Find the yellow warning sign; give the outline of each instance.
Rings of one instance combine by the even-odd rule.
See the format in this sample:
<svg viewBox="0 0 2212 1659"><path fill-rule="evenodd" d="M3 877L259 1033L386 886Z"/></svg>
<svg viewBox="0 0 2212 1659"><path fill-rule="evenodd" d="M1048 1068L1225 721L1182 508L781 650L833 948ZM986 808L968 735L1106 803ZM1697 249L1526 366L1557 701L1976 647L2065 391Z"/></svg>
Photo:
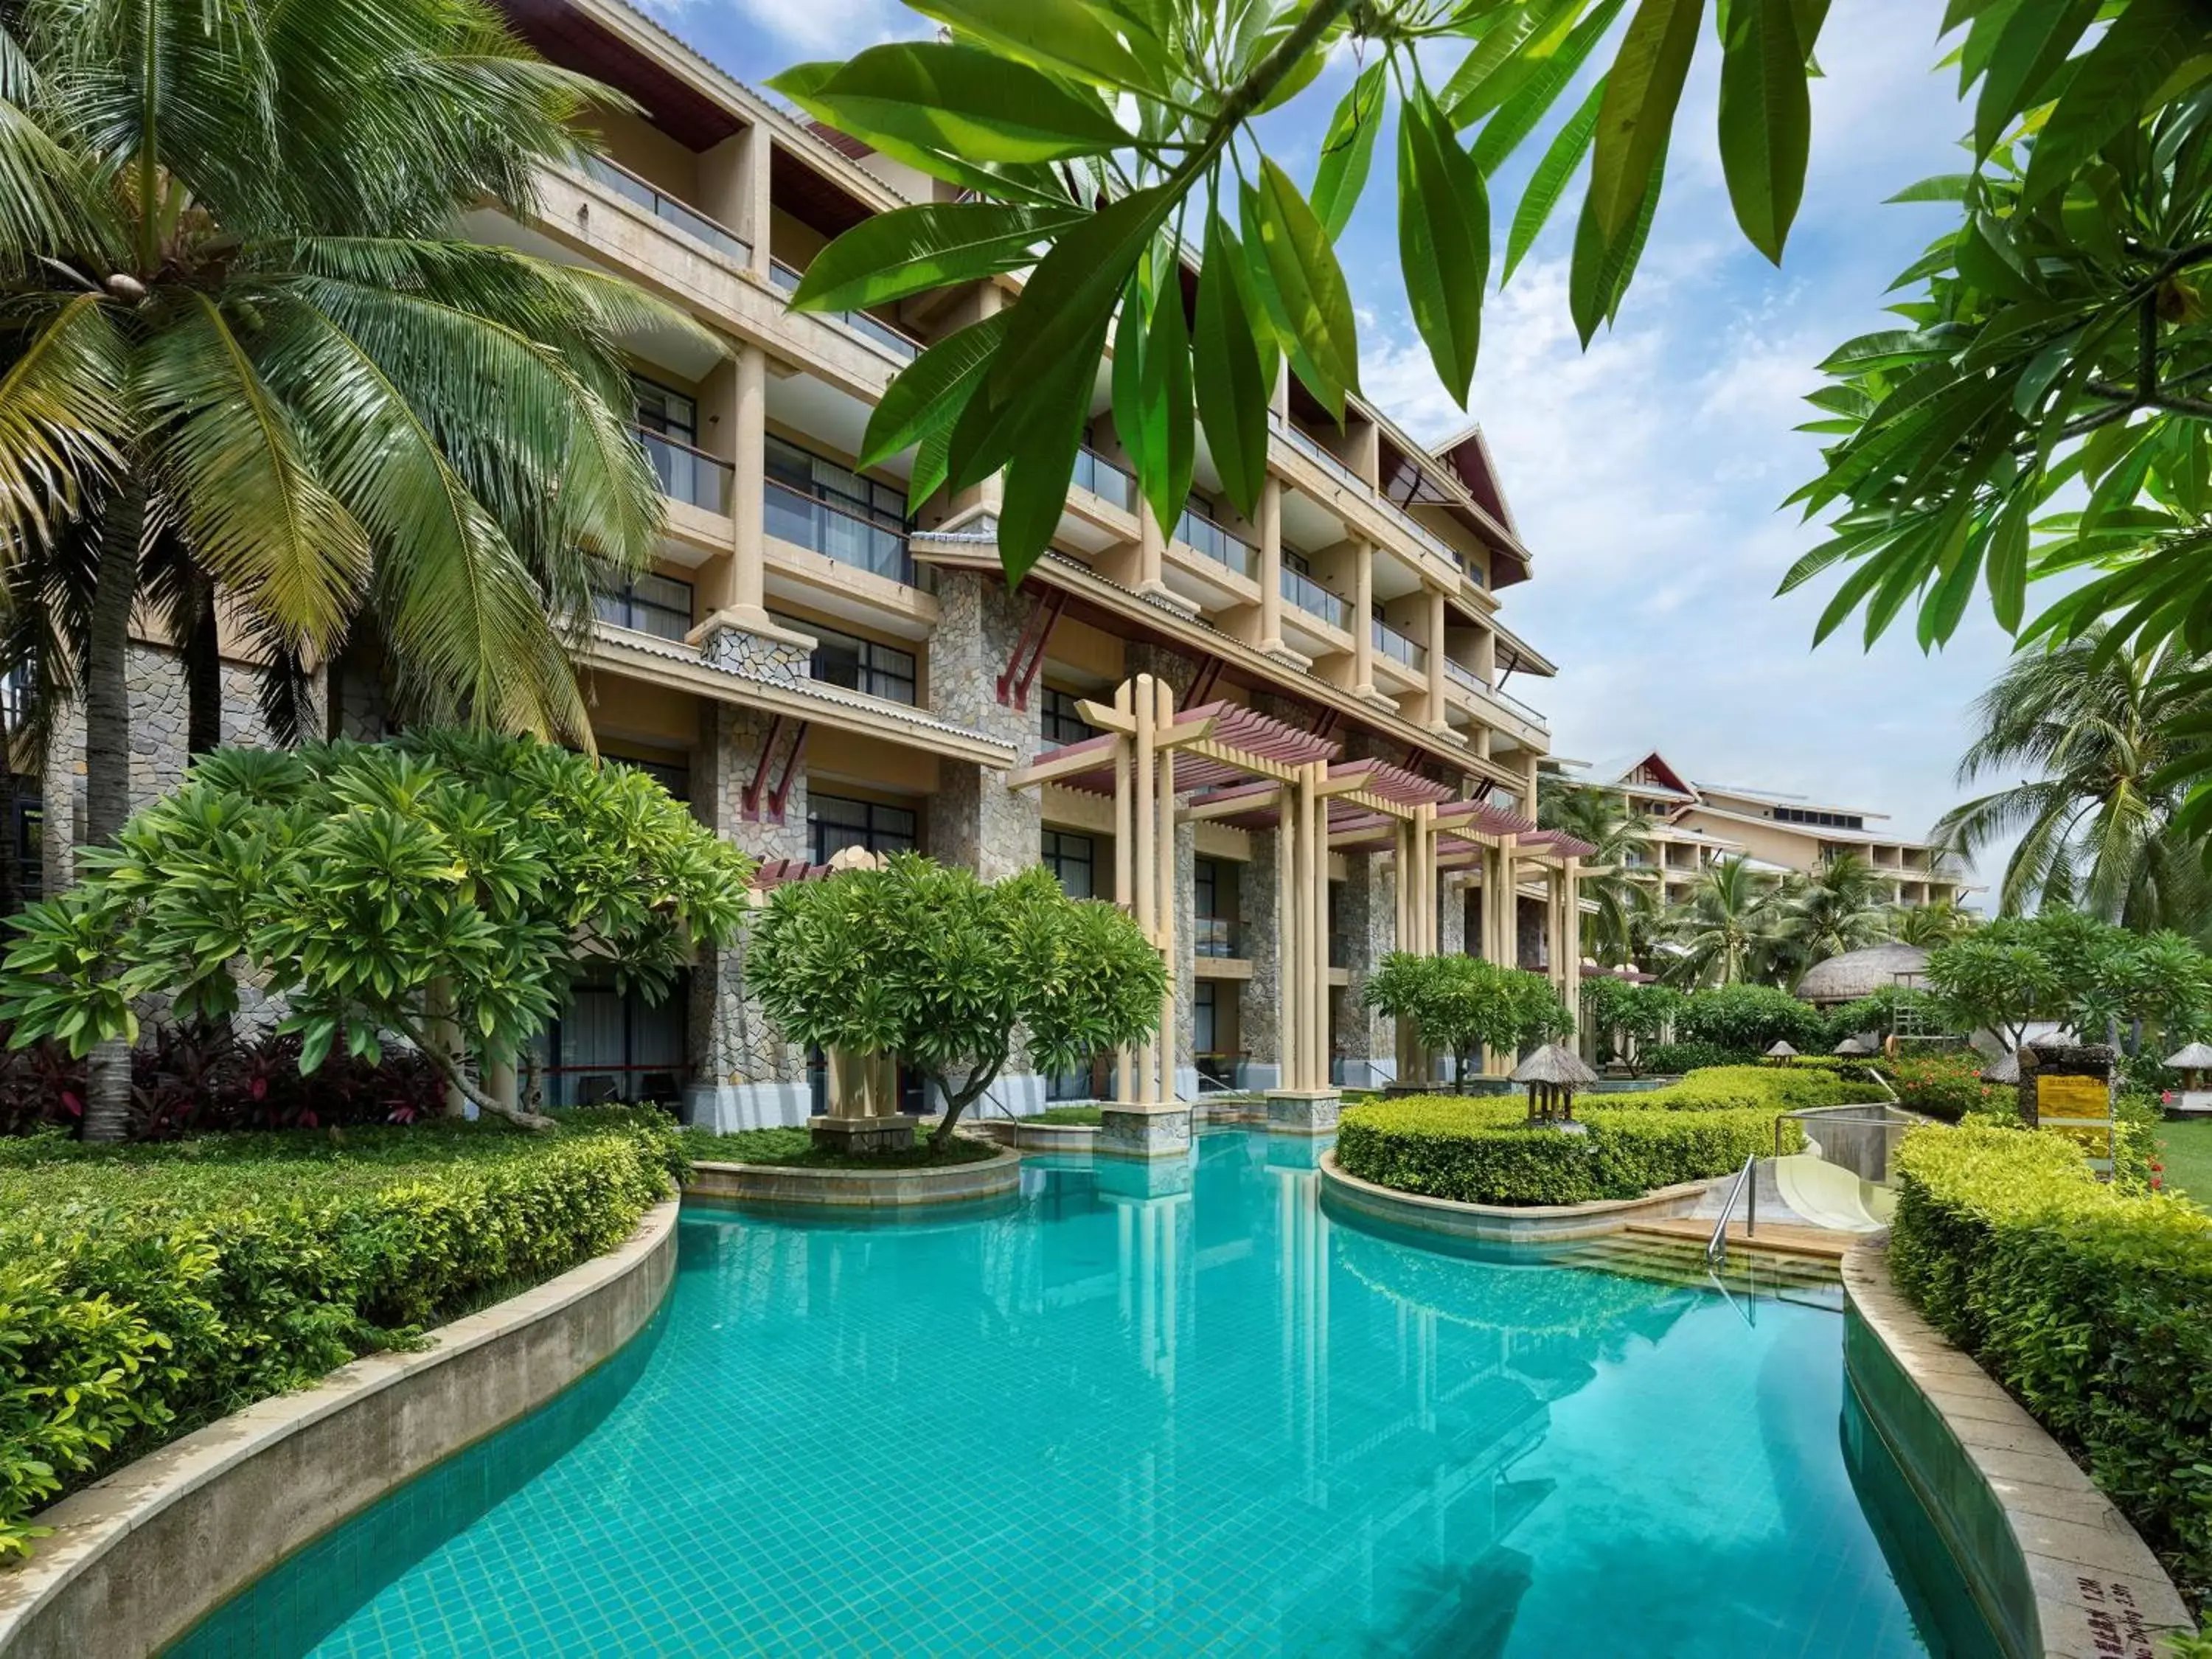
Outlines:
<svg viewBox="0 0 2212 1659"><path fill-rule="evenodd" d="M2045 1075L2036 1080L2038 1114L2042 1118L2110 1120L2112 1111L2111 1090L2105 1080L2097 1077L2069 1075Z"/></svg>

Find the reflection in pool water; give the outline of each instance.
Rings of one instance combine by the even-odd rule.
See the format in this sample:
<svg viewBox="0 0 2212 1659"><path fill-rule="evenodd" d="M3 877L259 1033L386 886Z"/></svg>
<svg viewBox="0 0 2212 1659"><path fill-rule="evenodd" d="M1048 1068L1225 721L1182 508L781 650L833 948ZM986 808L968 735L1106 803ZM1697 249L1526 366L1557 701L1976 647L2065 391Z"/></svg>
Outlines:
<svg viewBox="0 0 2212 1659"><path fill-rule="evenodd" d="M1718 1295L1572 1268L1454 1258L1337 1224L1322 1212L1310 1149L1234 1131L1206 1134L1178 1170L1028 1165L1019 1206L986 1218L866 1227L688 1212L677 1286L653 1334L552 1407L446 1465L309 1549L203 1625L179 1651L189 1655L616 1655L715 1652L1442 1654L1495 1659L1581 1655L1879 1659L1925 1650L1844 1470L1838 1316L1772 1300L1743 1310Z"/></svg>

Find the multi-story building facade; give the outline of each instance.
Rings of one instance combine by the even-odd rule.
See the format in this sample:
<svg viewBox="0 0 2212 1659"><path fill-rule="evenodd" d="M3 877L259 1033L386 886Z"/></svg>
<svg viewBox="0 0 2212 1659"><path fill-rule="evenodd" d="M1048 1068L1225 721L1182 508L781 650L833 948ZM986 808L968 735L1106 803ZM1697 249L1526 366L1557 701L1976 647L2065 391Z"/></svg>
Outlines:
<svg viewBox="0 0 2212 1659"><path fill-rule="evenodd" d="M894 375L930 343L1011 302L1011 281L968 283L871 313L794 314L787 295L827 241L871 215L946 193L929 179L775 106L618 0L506 0L514 27L546 56L617 88L636 108L594 115L606 158L548 174L526 222L487 209L468 216L470 235L617 272L685 311L718 345L672 335L634 339L637 432L667 495L667 525L651 571L604 595L583 671L600 751L650 769L718 830L783 875L850 848L918 849L994 879L1043 861L1073 893L1114 897L1113 803L1073 787L1008 787L1041 754L1092 735L1081 707L1142 672L1169 686L1180 706L1240 704L1328 741L1346 762L1376 761L1528 820L1547 725L1499 682L1554 671L1500 621L1501 596L1532 571L1478 430L1429 451L1356 398L1340 429L1286 377L1274 398L1267 483L1251 520L1219 499L1208 459L1177 522L1162 526L1140 501L1111 418L1107 364L1052 553L1012 592L998 572L995 482L908 515L905 466L857 467L865 423ZM696 966L683 1006L652 1009L588 988L548 1040L556 1090L568 1097L684 1091L696 1117L726 1126L803 1120L819 1084L744 1001L736 951ZM1179 1092L1279 1077L1273 833L1193 812L1175 830ZM1357 1000L1363 973L1395 940L1394 862L1347 840L1328 855L1330 1051L1348 1081L1389 1075L1394 1037ZM1565 975L1541 920L1567 859L1526 824L1522 862L1486 860L1494 891L1516 889L1510 925L1483 921L1484 858L1441 874L1436 948L1504 951ZM151 641L137 649L142 799L181 772L174 663ZM380 665L356 652L327 667L328 726L349 736L382 731ZM1000 1087L1000 1110L1093 1092L1102 1079L1010 1077ZM73 779L46 780L49 872L67 861ZM247 672L239 670L232 738L256 735Z"/></svg>
<svg viewBox="0 0 2212 1659"><path fill-rule="evenodd" d="M1626 766L1602 766L1577 781L1620 793L1629 808L1645 820L1648 848L1632 866L1650 877L1663 902L1685 900L1701 874L1717 862L1741 857L1765 875L1813 874L1838 855L1852 853L1866 861L1887 884L1891 902L1910 908L1957 901L1970 890L1966 878L1933 843L1883 831L1887 815L1864 808L1819 803L1802 797L1735 786L1694 782L1656 750Z"/></svg>

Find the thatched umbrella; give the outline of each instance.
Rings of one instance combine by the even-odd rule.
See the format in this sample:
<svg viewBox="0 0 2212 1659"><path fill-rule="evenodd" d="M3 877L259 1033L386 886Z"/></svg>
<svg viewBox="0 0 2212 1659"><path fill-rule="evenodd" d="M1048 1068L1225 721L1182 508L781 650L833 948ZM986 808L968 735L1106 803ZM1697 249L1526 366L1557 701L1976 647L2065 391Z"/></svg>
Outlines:
<svg viewBox="0 0 2212 1659"><path fill-rule="evenodd" d="M1784 1040L1778 1040L1765 1053L1765 1057L1778 1066L1788 1066L1797 1057L1798 1052Z"/></svg>
<svg viewBox="0 0 2212 1659"><path fill-rule="evenodd" d="M1847 1036L1837 1044L1832 1052L1836 1056L1852 1058L1866 1057L1875 1052L1856 1036Z"/></svg>
<svg viewBox="0 0 2212 1659"><path fill-rule="evenodd" d="M1979 1074L1983 1081L1993 1085L2016 1086L2021 1080L2017 1050L2008 1050L2001 1057L1987 1065Z"/></svg>
<svg viewBox="0 0 2212 1659"><path fill-rule="evenodd" d="M1565 1121L1572 1122L1571 1106L1575 1090L1598 1082L1597 1074L1576 1054L1558 1042L1545 1045L1524 1060L1512 1074L1510 1081L1528 1085L1530 1121L1549 1120L1556 1106Z"/></svg>
<svg viewBox="0 0 2212 1659"><path fill-rule="evenodd" d="M2184 1089L2193 1091L2202 1088L2201 1073L2212 1067L2212 1044L2198 1042L2190 1043L2165 1060L2167 1067L2184 1073Z"/></svg>

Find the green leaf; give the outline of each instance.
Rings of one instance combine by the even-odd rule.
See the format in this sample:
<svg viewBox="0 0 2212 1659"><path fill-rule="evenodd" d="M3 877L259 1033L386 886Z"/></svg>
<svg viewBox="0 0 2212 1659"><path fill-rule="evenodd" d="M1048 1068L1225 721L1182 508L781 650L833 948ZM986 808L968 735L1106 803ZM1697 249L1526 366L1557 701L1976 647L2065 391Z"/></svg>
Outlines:
<svg viewBox="0 0 2212 1659"><path fill-rule="evenodd" d="M1532 175L1517 207L1509 236L1504 277L1507 282L1536 240L1589 149L1595 132L1604 83L1602 77L1591 87L1583 104L1555 137Z"/></svg>
<svg viewBox="0 0 2212 1659"><path fill-rule="evenodd" d="M1985 211L1975 214L1960 237L1955 249L1958 275L1984 293L2017 301L2036 301L2042 294L2014 247L2006 224Z"/></svg>
<svg viewBox="0 0 2212 1659"><path fill-rule="evenodd" d="M1997 34L1977 101L1974 131L1977 160L1985 159L2018 115L2043 100L2040 95L2096 16L2100 0L2041 0L2012 12Z"/></svg>
<svg viewBox="0 0 2212 1659"><path fill-rule="evenodd" d="M1486 178L1491 176L1542 119L1616 19L1626 0L1601 0L1555 51L1538 57L1534 48L1522 58L1526 73L1484 126L1472 149L1476 164ZM1593 131L1595 104L1591 102Z"/></svg>
<svg viewBox="0 0 2212 1659"><path fill-rule="evenodd" d="M1353 315L1348 290L1325 230L1288 176L1270 159L1262 156L1256 204L1260 247L1288 336L1302 347L1304 362L1318 377L1308 387L1340 423L1346 393L1357 389L1358 357Z"/></svg>
<svg viewBox="0 0 2212 1659"><path fill-rule="evenodd" d="M1607 245L1614 244L1630 228L1644 204L1647 185L1658 172L1699 34L1704 0L1640 0L1607 78L1595 145L1589 200L1595 212L1596 231Z"/></svg>
<svg viewBox="0 0 2212 1659"><path fill-rule="evenodd" d="M1307 386L1317 384L1322 375L1305 356L1304 346L1291 331L1281 296L1278 294L1261 245L1259 196L1249 184L1239 190L1239 209L1242 244L1246 256L1238 263L1251 298L1256 301L1256 313L1267 322L1262 344L1263 360L1272 362L1275 355L1287 355L1292 372ZM1268 382L1272 392L1275 383L1271 375Z"/></svg>
<svg viewBox="0 0 2212 1659"><path fill-rule="evenodd" d="M1586 199L1577 229L1570 272L1570 308L1583 343L1587 346L1600 324L1613 318L1642 253L1656 210L1666 161L1663 151L1635 219L1622 235L1608 240L1598 228L1594 203Z"/></svg>
<svg viewBox="0 0 2212 1659"><path fill-rule="evenodd" d="M1083 341L1101 331L1131 270L1159 228L1175 199L1166 186L1157 186L1114 199L1063 236L1036 269L1013 310L1006 339L993 371L990 382L994 399L1002 400L1055 375Z"/></svg>
<svg viewBox="0 0 2212 1659"><path fill-rule="evenodd" d="M1102 317L1081 349L1071 355L1023 404L1024 416L1009 456L998 534L1001 562L1009 584L1017 586L1047 550L1065 507L1069 483L1095 387L1097 366L1104 344L1105 322Z"/></svg>
<svg viewBox="0 0 2212 1659"><path fill-rule="evenodd" d="M1719 100L1719 137L1723 165L1738 222L1751 243L1778 265L1802 195L1809 151L1810 110L1806 76L1806 47L1798 39L1791 0L1732 0L1727 10Z"/></svg>
<svg viewBox="0 0 2212 1659"><path fill-rule="evenodd" d="M1243 254L1228 227L1218 213L1209 215L1194 337L1195 399L1213 462L1227 496L1247 520L1254 520L1266 477L1271 380L1262 377L1262 361L1254 337L1262 321L1249 310L1245 287L1234 268Z"/></svg>
<svg viewBox="0 0 2212 1659"><path fill-rule="evenodd" d="M1521 0L1499 17L1494 14L1484 22L1479 43L1461 62L1437 99L1455 129L1467 126L1500 105L1521 82L1510 70L1529 40L1547 39L1541 33L1571 10L1577 0Z"/></svg>
<svg viewBox="0 0 2212 1659"><path fill-rule="evenodd" d="M1160 453L1149 471L1139 471L1139 483L1158 526L1170 533L1188 501L1194 467L1191 345L1178 261L1167 261L1154 294L1140 380L1140 393L1148 429L1156 423L1164 438Z"/></svg>
<svg viewBox="0 0 2212 1659"><path fill-rule="evenodd" d="M1030 265L1038 242L1090 216L1079 209L1049 210L987 202L918 204L871 216L837 237L811 263L790 302L798 310L860 309Z"/></svg>
<svg viewBox="0 0 2212 1659"><path fill-rule="evenodd" d="M960 330L925 350L896 375L870 416L857 464L863 468L875 466L935 432L948 429L979 384L1004 336L1012 313L1000 312Z"/></svg>
<svg viewBox="0 0 2212 1659"><path fill-rule="evenodd" d="M1107 16L1083 0L910 0L911 9L948 25L964 34L995 45L1013 58L1048 71L1074 76L1104 87L1155 92L1164 89L1163 77L1121 40ZM1141 33L1131 31L1133 45L1158 48Z"/></svg>
<svg viewBox="0 0 2212 1659"><path fill-rule="evenodd" d="M921 173L988 198L1023 200L1045 207L1066 207L1069 191L1048 167L1006 167L987 169L932 145L912 142L883 131L869 135L867 141L885 157L913 167ZM820 97L821 89L845 66L837 61L816 61L793 65L767 83L813 118L835 127L841 118L838 111Z"/></svg>
<svg viewBox="0 0 2212 1659"><path fill-rule="evenodd" d="M2064 92L2035 139L2023 188L2023 201L2032 204L2061 185L2077 167L2121 131L2136 124L2150 95L2204 44L2205 25L2196 0L2130 0L2094 46L2075 64Z"/></svg>
<svg viewBox="0 0 2212 1659"><path fill-rule="evenodd" d="M1975 176L1968 173L1954 173L1932 176L1920 180L1886 198L1886 204L1923 203L1962 203Z"/></svg>
<svg viewBox="0 0 2212 1659"><path fill-rule="evenodd" d="M2024 609L2030 520L2034 504L2033 492L2022 489L2006 503L1992 526L1986 557L1987 586L1997 621L2008 635L2018 633Z"/></svg>
<svg viewBox="0 0 2212 1659"><path fill-rule="evenodd" d="M817 85L805 88L841 130L867 142L880 135L980 162L1035 162L1109 153L1130 140L1096 96L978 45L903 41L866 48ZM781 76L769 84L785 90Z"/></svg>
<svg viewBox="0 0 2212 1659"><path fill-rule="evenodd" d="M1490 258L1489 206L1480 173L1425 91L1416 85L1400 121L1399 232L1401 258L1411 313L1446 390L1465 408L1479 349L1481 313Z"/></svg>
<svg viewBox="0 0 2212 1659"><path fill-rule="evenodd" d="M1121 297L1111 368L1112 409L1117 433L1133 472L1140 477L1165 470L1166 434L1164 422L1149 419L1159 411L1148 410L1144 397L1144 365L1148 340L1150 308L1142 264L1130 274Z"/></svg>
<svg viewBox="0 0 2212 1659"><path fill-rule="evenodd" d="M1313 207L1333 241L1343 233L1366 181L1386 100L1385 60L1378 60L1361 72L1336 109L1322 143L1312 194Z"/></svg>

